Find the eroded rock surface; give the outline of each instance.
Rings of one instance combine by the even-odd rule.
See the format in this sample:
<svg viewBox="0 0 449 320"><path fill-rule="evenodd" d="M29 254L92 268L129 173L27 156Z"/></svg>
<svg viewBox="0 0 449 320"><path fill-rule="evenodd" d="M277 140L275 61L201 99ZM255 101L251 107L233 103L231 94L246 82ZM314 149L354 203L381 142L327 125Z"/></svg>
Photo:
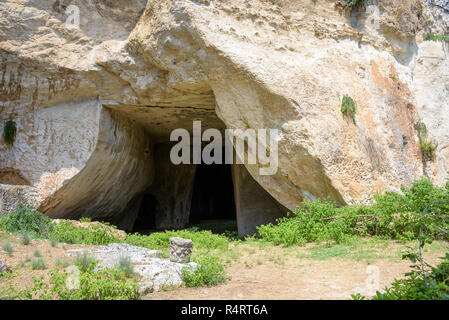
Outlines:
<svg viewBox="0 0 449 320"><path fill-rule="evenodd" d="M161 252L157 250L152 250L140 247L136 247L131 245L114 243L104 246L97 246L87 249L78 249L69 251L68 256L73 257L77 255L85 254L97 260L99 268L115 268L119 263L121 257L129 257L134 266L134 271L137 275L139 279L139 283L142 293L148 293L153 290L158 291L162 290L166 286L178 286L182 284L181 273L183 268L196 268L196 264L192 262L188 264L178 263L172 262L168 259L161 258Z"/></svg>
<svg viewBox="0 0 449 320"><path fill-rule="evenodd" d="M167 141L171 130L181 127L189 129L192 120L203 120L205 127L252 129L267 128L279 129L279 170L273 176L259 176L259 165L245 167L253 179L282 206L292 210L303 200L328 197L341 204L369 202L377 191L396 190L425 175L441 185L449 178L449 121L448 43L424 41L427 32L447 34L449 23L448 1L442 0L368 0L365 7L350 10L344 9L340 0L284 0L264 1L229 0L211 1L172 0L95 1L45 0L17 1L7 0L0 3L0 132L7 119L17 122L18 134L13 148L0 143L0 173L8 184L22 183L33 190L35 205L52 217L76 218L83 214L116 223L127 229L133 225L142 195L151 187L159 166L153 162L152 144ZM438 147L434 161L425 161L418 144L418 131L421 122L425 123ZM349 94L358 104L355 123L341 115L341 97ZM66 25L69 5L78 6L81 26ZM9 211L19 201L3 197ZM244 217L245 221L258 220L256 212Z"/></svg>

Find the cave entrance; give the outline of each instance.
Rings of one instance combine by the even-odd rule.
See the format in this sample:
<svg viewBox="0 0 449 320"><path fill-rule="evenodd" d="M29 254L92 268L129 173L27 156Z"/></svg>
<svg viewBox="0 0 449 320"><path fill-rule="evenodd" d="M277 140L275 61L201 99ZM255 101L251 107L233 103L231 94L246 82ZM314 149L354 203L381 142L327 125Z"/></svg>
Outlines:
<svg viewBox="0 0 449 320"><path fill-rule="evenodd" d="M131 144L141 146L137 142L147 141L148 147L140 147L128 154L124 154L124 158L133 160L134 165L145 165L149 176L130 175L133 179L132 191L116 189L118 195L126 194L130 199L127 207L118 214L115 224L124 229L146 234L156 230L177 230L192 226L219 233L238 230L239 237L256 233L259 225L273 222L278 218L285 215L288 210L281 205L253 178L244 165L240 164L192 164L174 164L170 158L170 152L176 143L170 138L173 130L184 128L193 137L194 121L201 121L202 134L208 129L219 129L224 137L225 124L217 117L215 104L211 102L210 106L183 107L173 106L134 106L110 105L106 107L117 112L117 118L121 121L133 121L127 128L135 128L125 135Z"/></svg>
<svg viewBox="0 0 449 320"><path fill-rule="evenodd" d="M138 232L140 233L145 232L149 232L156 229L155 217L157 204L157 200L154 195L148 193L143 196L138 215L134 223L134 232Z"/></svg>
<svg viewBox="0 0 449 320"><path fill-rule="evenodd" d="M174 165L170 159L170 151L173 145L165 143L154 144L154 164L155 170L152 184L142 197L138 214L134 224L133 232L148 233L157 230L166 230L181 229L194 226L201 230L210 230L216 233L222 233L226 231L237 231L236 210L231 165L221 164L213 164L209 165L203 164L196 165L192 164L186 164Z"/></svg>
<svg viewBox="0 0 449 320"><path fill-rule="evenodd" d="M222 233L226 231L237 231L236 212L233 181L232 178L231 165L219 164L206 165L202 164L197 166L196 171L191 204L189 221L189 225L197 226L200 229L210 230L215 233Z"/></svg>

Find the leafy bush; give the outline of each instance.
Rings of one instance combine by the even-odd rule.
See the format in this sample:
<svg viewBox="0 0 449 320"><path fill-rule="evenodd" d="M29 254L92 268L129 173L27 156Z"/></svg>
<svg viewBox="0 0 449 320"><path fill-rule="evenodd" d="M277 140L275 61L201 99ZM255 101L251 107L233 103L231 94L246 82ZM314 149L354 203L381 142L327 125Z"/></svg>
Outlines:
<svg viewBox="0 0 449 320"><path fill-rule="evenodd" d="M9 232L16 233L27 232L34 236L39 237L47 238L49 234L53 228L52 220L43 214L29 207L24 206L20 206L17 210L6 215L0 218L2 221L1 225L3 229Z"/></svg>
<svg viewBox="0 0 449 320"><path fill-rule="evenodd" d="M373 299L374 300L449 300L449 254L446 254L441 264L436 267L431 267L430 272L426 273L426 278L425 280L424 275L417 265L414 266L414 270L406 274L406 279L399 279L394 281L390 288L386 287L384 293L377 292Z"/></svg>
<svg viewBox="0 0 449 320"><path fill-rule="evenodd" d="M196 270L193 270L189 267L185 267L182 271L182 279L187 287L214 286L224 282L228 279L226 275L224 267L222 263L218 257L214 255L209 254L207 255L202 255L197 259L195 259L198 264Z"/></svg>
<svg viewBox="0 0 449 320"><path fill-rule="evenodd" d="M72 244L102 245L107 245L107 244L120 242L118 238L114 236L117 230L115 227L105 223L98 223L92 224L87 227L75 226L69 221L61 221L57 224L55 224L54 229L51 234L51 238L61 242Z"/></svg>
<svg viewBox="0 0 449 320"><path fill-rule="evenodd" d="M417 239L421 220L421 214L428 203L438 200L449 200L449 182L444 189L436 187L428 179L422 179L415 182L411 188L403 188L401 193L388 192L382 195L376 195L374 204L368 205L360 205L348 206L339 208L333 203L328 201L304 202L302 207L297 207L291 218L282 218L277 220L277 224L269 224L258 227L258 231L261 238L277 245L282 244L287 245L302 244L307 242L333 241L340 243L355 235L366 236L379 236L392 239L407 240ZM422 221L426 234L432 239L448 239L447 229L449 225L448 221L429 216ZM449 214L449 203L429 206L430 213L435 216Z"/></svg>

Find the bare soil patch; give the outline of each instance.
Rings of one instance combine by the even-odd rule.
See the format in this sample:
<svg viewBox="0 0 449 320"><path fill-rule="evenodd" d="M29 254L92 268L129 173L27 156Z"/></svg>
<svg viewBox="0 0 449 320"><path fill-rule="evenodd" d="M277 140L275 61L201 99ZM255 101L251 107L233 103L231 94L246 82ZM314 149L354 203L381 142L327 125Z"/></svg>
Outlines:
<svg viewBox="0 0 449 320"><path fill-rule="evenodd" d="M367 296L375 295L375 289L380 290L393 282L395 278L402 278L406 272L410 271L410 261L401 260L401 252L405 249L404 245L392 242L387 244L372 245L373 251L371 257L366 251L363 257L364 247L358 247L360 256L351 257L345 256L328 257L317 254L307 257L314 246L290 248L272 247L261 248L248 245L240 245L236 248L230 250L231 254L239 255L228 264L227 273L233 278L226 283L215 287L203 288L181 288L149 294L145 299L182 300L186 299L251 300L271 300L275 299L296 300L331 300L351 299L351 294L360 293ZM427 262L436 264L443 253L448 251L449 245L442 243L437 243L424 254ZM333 251L338 253L338 249L330 248L328 254L332 256ZM378 273L378 286L372 280Z"/></svg>

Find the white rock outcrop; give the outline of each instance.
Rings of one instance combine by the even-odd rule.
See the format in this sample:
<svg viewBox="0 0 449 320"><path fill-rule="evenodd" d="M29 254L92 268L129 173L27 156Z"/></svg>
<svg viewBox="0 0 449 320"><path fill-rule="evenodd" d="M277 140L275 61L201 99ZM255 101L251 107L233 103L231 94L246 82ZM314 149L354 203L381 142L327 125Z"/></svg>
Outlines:
<svg viewBox="0 0 449 320"><path fill-rule="evenodd" d="M166 141L174 128L191 128L192 120L201 120L209 128L279 128L279 169L274 176L259 176L259 165L246 165L249 174L280 206L293 210L302 200L329 197L341 204L369 202L377 191L396 190L425 175L441 186L447 181L449 168L449 59L447 42L424 41L427 32L449 35L449 3L445 0L369 0L361 8L343 9L342 0L256 0L135 0L131 1L31 0L5 0L0 3L0 133L6 120L15 120L19 133L13 148L0 142L0 183L14 196L15 188L32 188L28 201L50 216L76 218L84 215L114 222L124 228L130 228L136 217L141 196L151 185L158 170L154 156L154 144ZM435 160L426 161L417 143L420 123L425 123L433 140L438 144ZM343 117L340 110L341 97L349 94L358 104L355 123ZM79 8L80 26L65 23L75 11ZM15 197L2 195L4 202L16 203ZM3 203L3 208L11 209L14 205ZM254 213L240 211L240 217ZM182 202L184 212L190 207ZM246 217L240 221L257 220Z"/></svg>
<svg viewBox="0 0 449 320"><path fill-rule="evenodd" d="M73 249L68 252L68 257L75 257L79 255L86 255L96 260L98 264L98 268L109 268L113 269L118 267L121 258L128 258L133 265L134 271L137 276L139 287L143 294L155 291L161 291L164 287L177 286L182 285L182 271L185 267L193 271L197 265L194 261L187 264L171 262L170 260L161 258L162 253L157 250L152 250L127 244L114 243L106 246L95 246L88 249Z"/></svg>

